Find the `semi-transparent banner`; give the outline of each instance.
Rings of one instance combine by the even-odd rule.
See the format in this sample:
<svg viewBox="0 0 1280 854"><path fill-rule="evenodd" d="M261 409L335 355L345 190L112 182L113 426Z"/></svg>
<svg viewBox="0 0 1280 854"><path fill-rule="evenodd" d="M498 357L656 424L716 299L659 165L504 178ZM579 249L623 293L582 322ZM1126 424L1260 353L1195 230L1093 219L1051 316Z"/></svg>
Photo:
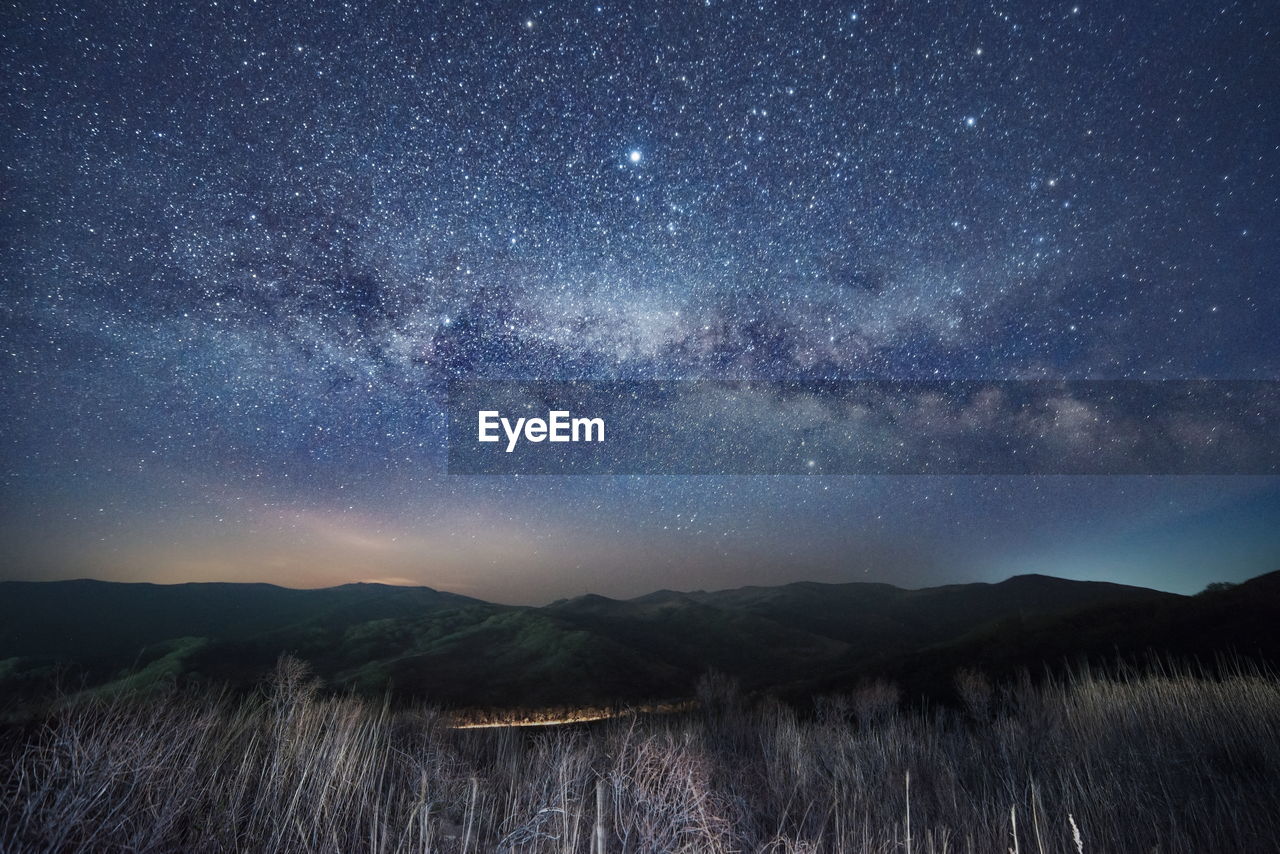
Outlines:
<svg viewBox="0 0 1280 854"><path fill-rule="evenodd" d="M1004 381L854 381L788 382L752 381L529 382L479 380L454 382L449 393L448 471L457 474L1280 474L1280 382L1206 380Z"/></svg>

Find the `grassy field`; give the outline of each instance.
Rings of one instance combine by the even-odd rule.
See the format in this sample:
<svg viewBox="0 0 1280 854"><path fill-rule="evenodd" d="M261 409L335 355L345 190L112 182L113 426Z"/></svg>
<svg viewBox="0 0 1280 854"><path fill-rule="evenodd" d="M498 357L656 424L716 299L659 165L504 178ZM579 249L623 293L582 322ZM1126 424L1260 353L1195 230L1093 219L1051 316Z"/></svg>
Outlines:
<svg viewBox="0 0 1280 854"><path fill-rule="evenodd" d="M905 710L894 685L874 682L849 695L822 698L808 715L767 700L743 700L726 680L705 680L698 711L627 717L571 726L466 729L432 709L398 710L348 697L322 697L297 662L282 661L271 689L249 699L204 693L69 703L43 720L5 730L0 748L0 851L651 852L1274 852L1280 844L1280 681L1245 668L1211 679L1174 669L1123 676L1079 673L1066 681L993 687L978 673L957 675L965 709Z"/></svg>

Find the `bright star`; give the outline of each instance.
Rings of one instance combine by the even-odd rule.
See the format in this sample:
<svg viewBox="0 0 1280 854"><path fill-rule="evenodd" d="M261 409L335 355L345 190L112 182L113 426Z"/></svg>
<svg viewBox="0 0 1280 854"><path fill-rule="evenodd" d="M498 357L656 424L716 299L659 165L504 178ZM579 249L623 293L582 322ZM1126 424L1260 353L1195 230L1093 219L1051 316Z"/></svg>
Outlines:
<svg viewBox="0 0 1280 854"><path fill-rule="evenodd" d="M629 159L631 163L639 163L642 158L642 153L638 150L632 150L629 154Z"/></svg>

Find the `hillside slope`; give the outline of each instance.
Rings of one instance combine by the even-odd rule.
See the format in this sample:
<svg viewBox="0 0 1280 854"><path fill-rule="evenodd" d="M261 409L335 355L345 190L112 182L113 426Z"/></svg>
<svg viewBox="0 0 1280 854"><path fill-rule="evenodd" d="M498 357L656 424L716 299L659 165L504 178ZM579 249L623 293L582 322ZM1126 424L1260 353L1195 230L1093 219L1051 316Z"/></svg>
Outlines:
<svg viewBox="0 0 1280 854"><path fill-rule="evenodd" d="M1154 651L1186 656L1239 652L1274 661L1280 656L1280 572L1227 591L1188 597L1120 585L1021 575L996 584L960 584L911 591L884 584L795 584L685 593L662 591L624 601L589 595L538 608L497 605L429 589L350 585L323 590L293 590L265 585L197 584L166 586L95 582L11 583L0 585L0 692L23 699L49 692L55 685L92 688L198 682L253 686L284 652L302 658L332 688L407 698L424 697L448 705L523 706L687 698L701 675L712 669L733 676L747 689L777 689L794 698L850 688L871 677L888 676L915 692L944 695L956 668L976 667L998 674L1022 668Z"/></svg>

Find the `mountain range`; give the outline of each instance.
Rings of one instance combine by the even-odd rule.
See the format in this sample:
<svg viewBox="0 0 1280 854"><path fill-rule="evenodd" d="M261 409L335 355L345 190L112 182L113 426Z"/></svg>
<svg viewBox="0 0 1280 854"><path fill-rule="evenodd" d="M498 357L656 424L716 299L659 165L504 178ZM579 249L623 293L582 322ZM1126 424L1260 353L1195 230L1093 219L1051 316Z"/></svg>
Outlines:
<svg viewBox="0 0 1280 854"><path fill-rule="evenodd" d="M500 605L428 588L359 584L304 591L263 584L194 583L170 585L77 581L0 583L0 693L13 705L60 692L147 689L173 683L225 683L240 689L258 684L283 652L302 658L331 689L423 699L449 706L520 708L686 698L708 670L728 674L748 690L768 690L793 698L845 690L874 677L894 678L912 694L945 695L958 668L978 668L995 675L1155 653L1208 661L1230 653L1273 663L1280 658L1280 571L1225 589L1187 596L1116 584L1022 574L996 584L972 583L911 590L880 583L798 583L707 592L660 591L624 601L591 594L538 607Z"/></svg>

